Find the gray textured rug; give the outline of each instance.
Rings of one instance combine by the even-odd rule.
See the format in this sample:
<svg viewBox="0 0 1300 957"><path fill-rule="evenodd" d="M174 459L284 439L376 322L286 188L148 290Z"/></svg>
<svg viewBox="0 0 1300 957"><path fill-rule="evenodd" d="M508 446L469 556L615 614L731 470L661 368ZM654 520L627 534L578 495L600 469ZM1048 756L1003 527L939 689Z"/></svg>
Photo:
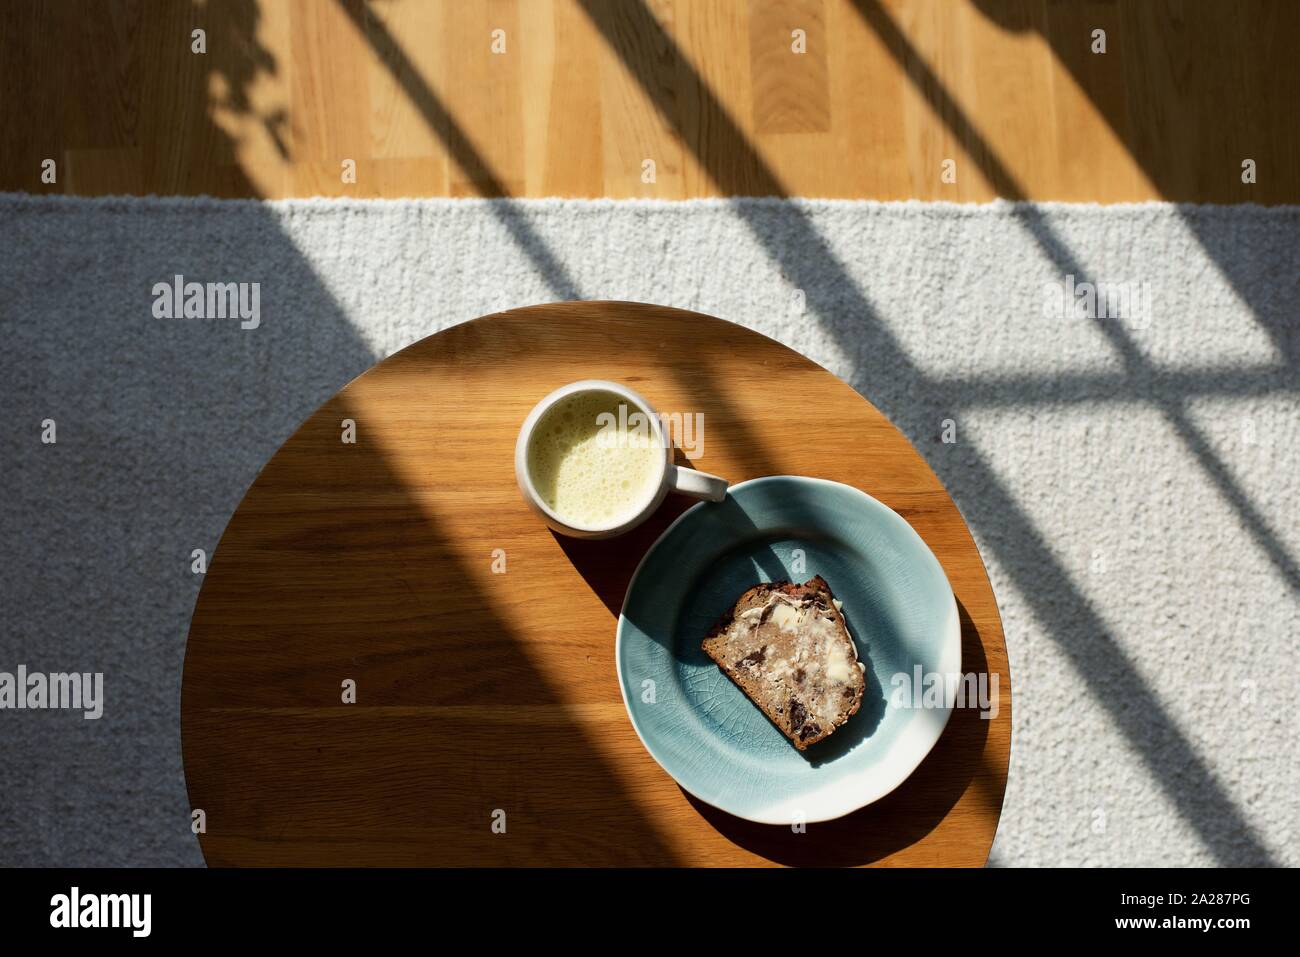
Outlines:
<svg viewBox="0 0 1300 957"><path fill-rule="evenodd" d="M0 670L104 672L104 717L90 721L73 711L1 710L0 864L201 864L191 832L179 753L178 698L185 634L200 579L189 572L192 548L211 548L260 465L319 403L382 356L445 326L505 307L566 298L628 298L691 308L746 324L784 341L844 377L906 432L946 483L977 537L1002 608L1017 695L1010 784L993 862L1005 864L1300 864L1297 700L1300 597L1300 208L728 202L426 201L378 203L0 198L3 431L3 609ZM194 282L260 282L258 321L156 319L154 286L179 274ZM44 420L55 420L57 443L41 442Z"/></svg>

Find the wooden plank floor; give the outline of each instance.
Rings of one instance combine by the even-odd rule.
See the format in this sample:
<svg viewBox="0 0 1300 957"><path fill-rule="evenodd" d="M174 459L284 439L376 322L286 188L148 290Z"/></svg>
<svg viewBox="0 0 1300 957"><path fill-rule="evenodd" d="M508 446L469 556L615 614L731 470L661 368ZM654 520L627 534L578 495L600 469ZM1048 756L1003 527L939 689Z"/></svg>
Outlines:
<svg viewBox="0 0 1300 957"><path fill-rule="evenodd" d="M1111 202L1150 199L1272 203L1300 201L1300 144L1293 113L1300 94L1300 4L1281 0L473 0L280 0L49 2L7 0L0 9L0 189L37 192L389 197L492 194L677 198L748 194L984 201L996 196ZM1241 182L1245 159L1256 161L1257 183ZM1106 53L1091 52L1095 29L1106 30ZM56 182L42 182L42 161L55 160ZM206 53L192 52L194 29L205 30ZM944 160L954 161L955 182L944 182ZM346 160L355 162L355 182L343 181Z"/></svg>

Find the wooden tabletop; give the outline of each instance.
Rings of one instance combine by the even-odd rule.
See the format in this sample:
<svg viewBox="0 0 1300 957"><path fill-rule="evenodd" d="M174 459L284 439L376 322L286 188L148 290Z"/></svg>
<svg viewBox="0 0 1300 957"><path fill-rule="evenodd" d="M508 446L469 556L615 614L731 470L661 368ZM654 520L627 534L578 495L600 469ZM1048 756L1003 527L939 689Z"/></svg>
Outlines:
<svg viewBox="0 0 1300 957"><path fill-rule="evenodd" d="M997 605L976 547L957 509L922 457L872 405L823 368L771 339L716 318L652 305L596 302L543 305L480 318L419 341L352 381L310 418L266 465L232 518L212 558L192 619L182 689L182 744L191 807L204 810L203 852L209 865L724 865L798 864L983 865L993 839L1004 794L1011 735L1011 683ZM673 496L647 524L611 542L577 542L555 536L527 510L514 483L513 452L519 426L533 404L556 386L581 378L614 379L638 389L660 412L705 413L704 449L690 464L737 482L766 474L801 474L845 482L878 497L909 521L940 559L955 592L962 620L963 670L999 675L1000 710L992 721L959 707L932 753L903 785L884 799L837 821L808 825L806 833L741 821L688 796L648 755L631 727L618 687L614 658L615 627L626 586L644 550L690 502ZM344 442L346 419L355 423L355 442Z"/></svg>

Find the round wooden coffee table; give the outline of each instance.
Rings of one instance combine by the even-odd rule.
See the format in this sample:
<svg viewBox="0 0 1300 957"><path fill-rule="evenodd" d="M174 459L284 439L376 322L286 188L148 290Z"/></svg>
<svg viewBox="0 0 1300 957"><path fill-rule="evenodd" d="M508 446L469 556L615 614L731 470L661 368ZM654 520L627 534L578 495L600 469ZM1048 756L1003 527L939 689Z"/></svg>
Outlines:
<svg viewBox="0 0 1300 957"><path fill-rule="evenodd" d="M374 366L317 411L265 466L229 523L210 564L191 623L182 691L182 744L191 806L206 813L201 847L209 865L686 865L835 864L983 865L993 839L1004 794L1011 734L1011 682L997 607L976 547L956 507L921 456L872 405L823 368L774 341L719 318L633 303L559 303L483 317L429 337ZM649 522L621 539L587 543L558 538L529 512L516 488L512 462L517 429L534 402L560 384L585 377L628 382L660 410L705 413L704 449L693 465L736 482L769 473L817 476L860 487L904 515L938 556L957 596L963 627L963 670L999 675L1000 709L991 721L969 707L955 710L939 743L912 776L888 797L844 818L795 830L737 820L688 796L647 754L628 720L614 670L615 625L627 584L643 552L690 502L673 497Z"/></svg>

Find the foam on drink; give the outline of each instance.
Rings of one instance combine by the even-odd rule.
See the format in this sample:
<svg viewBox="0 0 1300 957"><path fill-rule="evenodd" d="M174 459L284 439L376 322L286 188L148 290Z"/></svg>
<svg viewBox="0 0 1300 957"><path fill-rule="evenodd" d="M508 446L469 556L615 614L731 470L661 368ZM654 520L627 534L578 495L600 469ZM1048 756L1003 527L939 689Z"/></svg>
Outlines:
<svg viewBox="0 0 1300 957"><path fill-rule="evenodd" d="M665 454L643 412L619 394L605 391L579 392L560 400L541 417L530 438L528 453L529 474L540 499L565 522L583 527L610 527L641 509L657 490Z"/></svg>

